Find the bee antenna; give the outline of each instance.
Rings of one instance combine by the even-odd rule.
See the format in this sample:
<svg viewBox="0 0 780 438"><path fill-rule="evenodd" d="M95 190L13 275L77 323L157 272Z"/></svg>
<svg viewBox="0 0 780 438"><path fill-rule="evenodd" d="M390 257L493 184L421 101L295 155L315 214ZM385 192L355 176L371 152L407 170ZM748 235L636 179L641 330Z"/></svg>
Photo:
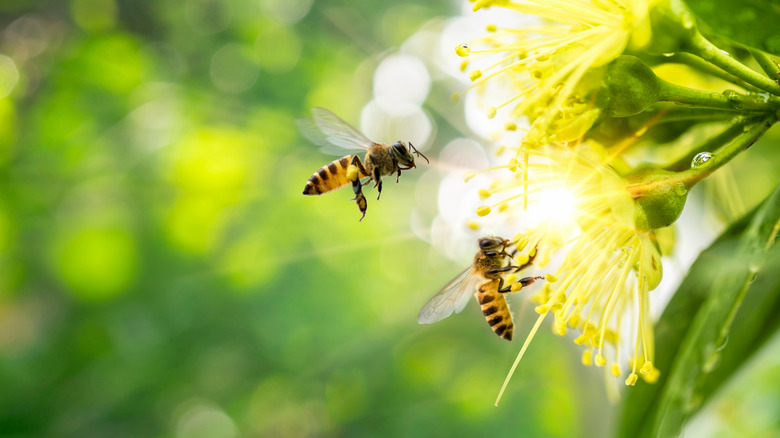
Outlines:
<svg viewBox="0 0 780 438"><path fill-rule="evenodd" d="M427 157L420 152L415 148L411 142L408 142L409 146L418 157L421 157L425 159L428 164L430 164L430 162Z"/></svg>

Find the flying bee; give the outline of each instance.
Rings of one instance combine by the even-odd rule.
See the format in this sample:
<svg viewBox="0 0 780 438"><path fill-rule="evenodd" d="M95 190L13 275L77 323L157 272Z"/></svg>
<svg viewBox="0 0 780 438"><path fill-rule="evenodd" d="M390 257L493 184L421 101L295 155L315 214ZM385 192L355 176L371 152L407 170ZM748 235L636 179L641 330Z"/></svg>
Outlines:
<svg viewBox="0 0 780 438"><path fill-rule="evenodd" d="M513 321L504 294L512 292L512 285L504 286L503 274L510 271L518 272L533 262L535 251L522 266L513 266L509 262L516 252L508 253L506 248L511 245L509 240L496 237L483 237L478 240L479 250L475 255L472 265L466 269L448 283L424 305L418 316L418 324L429 324L439 321L449 316L454 312L459 313L466 305L470 296L474 294L490 327L501 338L511 341L513 333ZM545 277L526 277L515 282L527 286Z"/></svg>
<svg viewBox="0 0 780 438"><path fill-rule="evenodd" d="M397 183L402 171L416 167L414 155L430 161L414 147L411 142L396 141L392 146L371 141L341 118L325 108L317 107L312 109L313 119L302 120L301 127L306 135L320 140L321 135L312 131L320 131L324 136L324 142L346 149L362 148L367 151L362 162L358 155L347 155L333 161L316 171L308 180L303 190L303 195L320 195L337 189L351 183L355 196L354 200L362 214L360 221L366 216L367 202L362 192L362 186L372 181L378 192L377 201L381 195L382 187L382 177L397 174Z"/></svg>

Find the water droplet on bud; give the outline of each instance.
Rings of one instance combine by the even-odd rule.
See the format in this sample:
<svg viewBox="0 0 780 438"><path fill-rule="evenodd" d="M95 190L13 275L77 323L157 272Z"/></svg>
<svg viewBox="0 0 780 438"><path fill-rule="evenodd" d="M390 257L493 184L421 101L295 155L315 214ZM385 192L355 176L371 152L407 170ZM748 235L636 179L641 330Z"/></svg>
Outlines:
<svg viewBox="0 0 780 438"><path fill-rule="evenodd" d="M692 160L691 165L692 168L700 167L701 166L708 161L713 157L713 154L709 152L701 152L696 155Z"/></svg>

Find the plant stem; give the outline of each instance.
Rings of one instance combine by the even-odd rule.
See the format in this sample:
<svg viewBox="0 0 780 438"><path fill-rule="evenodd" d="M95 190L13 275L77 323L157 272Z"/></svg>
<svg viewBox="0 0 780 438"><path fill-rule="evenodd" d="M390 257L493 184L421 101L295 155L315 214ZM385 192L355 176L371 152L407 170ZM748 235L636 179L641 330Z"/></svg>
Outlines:
<svg viewBox="0 0 780 438"><path fill-rule="evenodd" d="M717 109L707 108L694 108L679 106L674 106L662 109L666 112L655 122L655 125L660 125L665 123L684 122L692 121L702 123L724 121L734 117L734 114Z"/></svg>
<svg viewBox="0 0 780 438"><path fill-rule="evenodd" d="M750 53L767 75L772 79L776 81L780 80L780 67L770 56L763 52L755 49L749 49Z"/></svg>
<svg viewBox="0 0 780 438"><path fill-rule="evenodd" d="M745 127L757 122L754 119L737 118L729 127L720 133L710 138L687 153L678 160L664 168L671 171L679 172L690 169L692 157L699 153L713 151L728 143L740 134L744 132Z"/></svg>
<svg viewBox="0 0 780 438"><path fill-rule="evenodd" d="M750 147L777 121L777 115L773 114L762 119L743 134L717 152L710 160L699 166L668 176L637 184L629 185L626 189L634 198L638 198L647 193L653 192L669 186L676 186L683 183L689 191L697 183L705 178L730 161L740 153Z"/></svg>
<svg viewBox="0 0 780 438"><path fill-rule="evenodd" d="M732 90L727 90L722 93L709 92L677 85L659 79L659 101L669 101L681 105L703 108L708 108L732 111L775 111L780 109L780 100L763 95L745 95Z"/></svg>
<svg viewBox="0 0 780 438"><path fill-rule="evenodd" d="M678 52L669 56L659 55L652 57L652 61L658 64L667 63L675 63L688 66L698 71L704 72L740 87L748 91L764 91L727 72L700 58L689 53L682 52Z"/></svg>
<svg viewBox="0 0 780 438"><path fill-rule="evenodd" d="M753 70L736 60L713 44L697 32L693 35L686 48L686 51L702 58L729 73L745 81L746 82L772 94L780 96L780 84L765 76Z"/></svg>

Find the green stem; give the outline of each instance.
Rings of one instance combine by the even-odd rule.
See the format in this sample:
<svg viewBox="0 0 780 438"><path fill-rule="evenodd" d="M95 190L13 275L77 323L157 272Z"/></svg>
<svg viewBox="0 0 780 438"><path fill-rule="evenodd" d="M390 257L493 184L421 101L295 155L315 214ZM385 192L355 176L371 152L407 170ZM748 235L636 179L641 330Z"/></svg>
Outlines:
<svg viewBox="0 0 780 438"><path fill-rule="evenodd" d="M717 152L712 158L701 165L672 175L637 184L629 185L626 190L635 198L641 197L645 194L659 191L667 187L673 187L682 184L689 190L697 183L705 178L730 161L740 153L754 144L777 120L777 115L773 114L762 119L748 130Z"/></svg>
<svg viewBox="0 0 780 438"><path fill-rule="evenodd" d="M722 132L710 138L687 153L678 160L663 168L670 171L678 172L686 170L691 166L692 157L699 153L713 151L728 143L739 135L745 131L745 127L756 123L755 119L738 118L726 129Z"/></svg>
<svg viewBox="0 0 780 438"><path fill-rule="evenodd" d="M764 91L780 96L780 84L765 76L749 68L733 58L727 53L723 51L702 36L700 33L696 32L688 43L686 51L700 57L727 72Z"/></svg>
<svg viewBox="0 0 780 438"><path fill-rule="evenodd" d="M707 108L694 108L679 106L673 106L669 107L668 104L663 104L667 106L663 114L654 124L659 125L666 123L683 122L697 122L702 123L724 121L734 117L734 114L717 109ZM659 111L664 111L663 109Z"/></svg>
<svg viewBox="0 0 780 438"><path fill-rule="evenodd" d="M727 90L722 93L709 92L677 85L664 81L658 78L659 88L658 101L667 101L686 106L744 112L752 110L765 112L780 110L780 100L776 98L767 98L766 96L741 94L731 90Z"/></svg>
<svg viewBox="0 0 780 438"><path fill-rule="evenodd" d="M780 80L780 67L770 56L763 52L755 49L749 49L750 53L767 75L772 79L776 81Z"/></svg>
<svg viewBox="0 0 780 438"><path fill-rule="evenodd" d="M659 55L652 57L652 60L658 64L665 63L675 63L689 66L694 69L708 74L733 84L749 91L764 91L727 72L700 58L689 53L682 52L678 52L669 56Z"/></svg>

